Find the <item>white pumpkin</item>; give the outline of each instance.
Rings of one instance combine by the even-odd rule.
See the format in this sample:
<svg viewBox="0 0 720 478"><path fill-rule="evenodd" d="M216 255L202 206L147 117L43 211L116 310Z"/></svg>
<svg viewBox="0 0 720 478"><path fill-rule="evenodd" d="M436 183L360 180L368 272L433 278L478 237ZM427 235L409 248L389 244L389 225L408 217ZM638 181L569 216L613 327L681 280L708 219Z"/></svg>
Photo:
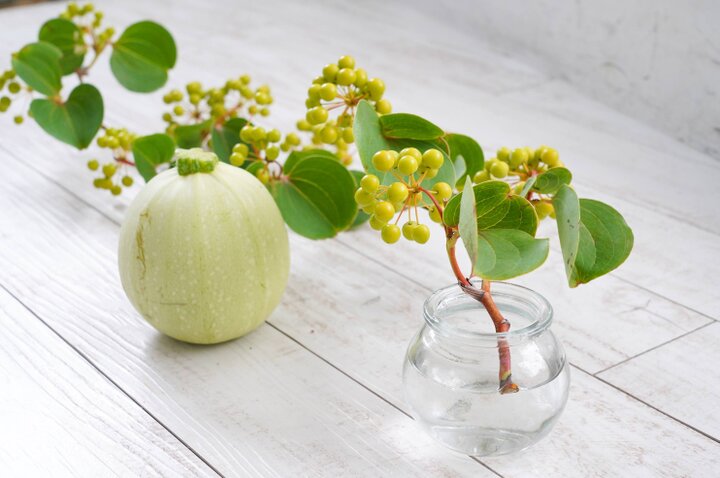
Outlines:
<svg viewBox="0 0 720 478"><path fill-rule="evenodd" d="M160 331L176 339L187 342L205 344L222 342L245 335L263 323L280 300L287 282L289 271L289 245L284 221L271 195L256 178L244 170L219 162L215 154L194 149L176 151L177 166L154 177L137 196L128 209L120 234L119 266L122 285L132 304L147 321Z"/></svg>

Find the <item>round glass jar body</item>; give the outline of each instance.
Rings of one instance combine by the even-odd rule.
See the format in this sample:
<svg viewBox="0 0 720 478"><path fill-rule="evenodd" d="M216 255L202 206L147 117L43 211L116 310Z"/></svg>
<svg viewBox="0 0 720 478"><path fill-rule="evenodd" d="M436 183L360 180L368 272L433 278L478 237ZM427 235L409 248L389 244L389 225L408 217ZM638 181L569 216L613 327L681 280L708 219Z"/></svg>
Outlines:
<svg viewBox="0 0 720 478"><path fill-rule="evenodd" d="M432 436L453 450L475 456L501 455L522 450L536 443L550 432L567 402L570 379L564 349L551 330L552 308L542 296L525 287L493 281L491 294L502 315L512 324L509 332L495 333L493 322L482 304L463 292L457 284L438 290L429 297L424 305L424 324L409 345L403 371L405 399L418 423ZM500 351L510 352L512 380L520 389L514 393L500 393Z"/></svg>

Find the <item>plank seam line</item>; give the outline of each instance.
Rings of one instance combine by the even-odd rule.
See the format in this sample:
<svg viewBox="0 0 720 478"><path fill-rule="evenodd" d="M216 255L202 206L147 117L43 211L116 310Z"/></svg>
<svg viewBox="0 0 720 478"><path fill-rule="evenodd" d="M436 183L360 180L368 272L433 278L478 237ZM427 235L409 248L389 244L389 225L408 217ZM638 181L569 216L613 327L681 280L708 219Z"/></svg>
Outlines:
<svg viewBox="0 0 720 478"><path fill-rule="evenodd" d="M4 286L0 282L0 286L19 302L32 314L80 355L108 380L119 389L165 429L220 476L225 477L221 473L171 430L103 372L82 352L74 346L48 324ZM391 402L345 372L314 351L307 347L296 339L267 320L268 325L298 345L374 395L390 405L412 420L414 420L411 416ZM86 200L82 197L33 166L22 163L34 170L44 178L80 202L93 210L113 224L120 227L120 223ZM499 477L504 478L503 476L476 457L469 457Z"/></svg>
<svg viewBox="0 0 720 478"><path fill-rule="evenodd" d="M156 422L181 444L219 476L224 478L224 475L219 471L193 448L176 434L137 400L104 372L83 352L65 338L19 298L2 283L0 283L0 287L32 315L75 352L103 377L129 399L145 413Z"/></svg>
<svg viewBox="0 0 720 478"><path fill-rule="evenodd" d="M269 321L266 321L266 324L295 343L299 346L349 379L398 411L407 417L414 421L414 419L410 414L357 379L313 350L288 333ZM499 477L503 478L503 476L476 457L468 456L473 460L477 462L492 472Z"/></svg>
<svg viewBox="0 0 720 478"><path fill-rule="evenodd" d="M676 337L654 346L639 353L607 367L606 368L592 374L592 375L597 376L620 365L624 364L636 358L683 338L700 330L716 323L717 322L712 321L702 325L692 330L686 332Z"/></svg>
<svg viewBox="0 0 720 478"><path fill-rule="evenodd" d="M652 409L666 417L707 438L716 443L720 444L720 439L717 438L675 417L653 405L641 399L629 392L598 376L594 375L587 371L575 365L571 365L581 372L586 374L590 377L597 380L629 397L630 398Z"/></svg>

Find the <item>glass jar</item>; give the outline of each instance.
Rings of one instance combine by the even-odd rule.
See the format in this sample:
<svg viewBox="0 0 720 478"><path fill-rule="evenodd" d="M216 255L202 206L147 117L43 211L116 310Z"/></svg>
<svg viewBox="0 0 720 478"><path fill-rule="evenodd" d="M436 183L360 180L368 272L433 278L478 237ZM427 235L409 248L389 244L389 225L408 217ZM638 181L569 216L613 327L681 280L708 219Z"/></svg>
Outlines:
<svg viewBox="0 0 720 478"><path fill-rule="evenodd" d="M432 436L451 449L473 456L501 455L528 448L548 434L558 419L567 401L570 377L563 347L550 329L553 309L545 298L525 287L493 281L491 294L501 313L511 324L510 332L496 333L492 320L482 304L465 293L456 285L437 290L424 303L424 324L409 345L403 371L405 399L416 421ZM501 393L499 370L499 352L510 352L511 380L520 388L514 393ZM479 288L482 281L473 281Z"/></svg>

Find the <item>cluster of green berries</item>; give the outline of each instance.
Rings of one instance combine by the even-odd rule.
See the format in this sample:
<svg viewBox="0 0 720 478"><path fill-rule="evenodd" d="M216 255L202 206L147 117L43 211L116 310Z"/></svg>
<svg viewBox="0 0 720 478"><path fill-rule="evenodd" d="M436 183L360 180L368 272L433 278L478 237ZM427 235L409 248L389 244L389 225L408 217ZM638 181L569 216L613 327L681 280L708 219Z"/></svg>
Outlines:
<svg viewBox="0 0 720 478"><path fill-rule="evenodd" d="M11 95L17 95L21 92L22 88L19 82L15 81L16 75L14 70L10 69L3 72L0 76L0 92L7 87L7 92ZM10 96L4 95L0 97L0 113L4 113L7 112L12 104L12 100ZM22 115L15 115L14 120L15 124L21 124L24 119Z"/></svg>
<svg viewBox="0 0 720 478"><path fill-rule="evenodd" d="M115 35L115 28L109 27L104 30L100 31L100 27L104 16L103 12L97 11L92 3L87 3L83 5L79 5L75 2L69 2L65 11L58 16L67 20L75 20L81 28L83 26L78 23L87 15L93 13L92 21L90 22L89 27L92 28L93 39L95 42L94 48L98 51L105 47L110 39ZM81 43L75 48L84 47Z"/></svg>
<svg viewBox="0 0 720 478"><path fill-rule="evenodd" d="M326 64L321 75L315 78L309 88L306 103L307 112L305 118L297 122L297 127L300 131L311 132L313 145L327 144L336 147L338 151L337 155L343 162L348 162L347 145L354 142L352 126L356 107L360 101L364 99L371 103L379 114L389 114L392 110L390 102L382 97L386 86L380 78L369 78L365 70L361 68L355 68L355 59L350 56L342 56L337 63ZM334 110L340 111L336 117L331 118L329 113Z"/></svg>
<svg viewBox="0 0 720 478"><path fill-rule="evenodd" d="M422 188L421 184L431 170L436 175L444 160L443 154L438 150L433 148L422 153L415 148L405 148L399 152L388 150L377 151L372 159L373 166L378 170L384 172L392 172L398 180L387 186L381 185L378 177L373 174L367 174L362 179L354 197L360 208L370 216L369 222L372 228L381 232L382 239L389 244L396 243L402 236L409 240L422 244L426 243L430 237L430 230L427 225L420 224L417 207L427 208L432 221L441 222L441 213L436 207L434 202L425 203L423 194L431 194L439 204L445 204L453 194L451 186L444 182L438 182L429 191ZM408 211L408 221L400 228L397 224L405 211ZM389 223L396 213L400 214L394 224ZM424 167L424 171L417 179L414 174ZM414 208L416 220L409 219Z"/></svg>
<svg viewBox="0 0 720 478"><path fill-rule="evenodd" d="M102 176L93 180L93 184L96 188L109 190L112 195L120 195L122 191L122 186L131 187L134 181L132 177L125 175L121 178L120 183L116 183L113 179L117 172L118 167L117 163L113 162L103 164L101 169L97 159L92 159L88 161L87 166L91 171L96 171L100 169Z"/></svg>
<svg viewBox="0 0 720 478"><path fill-rule="evenodd" d="M300 138L295 134L286 135L284 140L280 131L276 129L267 130L263 127L247 124L241 129L239 134L241 142L234 146L230 159L231 164L241 166L247 161L256 161L262 166L254 170L256 177L264 184L268 184L271 178L268 165L276 161L281 151L288 151L300 145Z"/></svg>
<svg viewBox="0 0 720 478"><path fill-rule="evenodd" d="M132 144L136 136L135 134L130 132L124 128L108 128L104 130L104 134L97 137L96 142L99 147L114 150L121 149L124 151L130 151L132 147Z"/></svg>
<svg viewBox="0 0 720 478"><path fill-rule="evenodd" d="M523 147L512 150L505 147L498 150L496 156L486 161L484 170L475 174L472 181L477 184L493 179L503 179L509 176L517 177L518 181L513 186L513 194L520 194L524 188L526 180L532 176L540 174L554 167L562 167L563 163L559 160L559 154L557 150L544 145L535 149L528 147ZM528 198L534 206L539 218L543 219L549 216L554 218L555 214L551 199L536 193L530 193Z"/></svg>
<svg viewBox="0 0 720 478"><path fill-rule="evenodd" d="M372 158L372 164L378 170L384 172L395 172L405 176L412 176L417 173L423 179L431 179L435 177L444 162L444 155L440 150L433 148L429 149L422 153L416 148L406 148L399 152L391 150L386 150L378 151Z"/></svg>
<svg viewBox="0 0 720 478"><path fill-rule="evenodd" d="M236 118L244 107L249 116L259 115L267 117L270 113L269 105L273 104L273 97L268 85L262 85L254 89L250 86L251 78L247 75L243 75L235 79L228 80L223 87L205 88L201 83L196 81L188 83L185 88L186 94L179 90L172 90L163 96L163 101L167 104L173 106L172 110L163 114L163 120L167 122L170 130L174 129L184 115L197 122L210 118L214 120Z"/></svg>

